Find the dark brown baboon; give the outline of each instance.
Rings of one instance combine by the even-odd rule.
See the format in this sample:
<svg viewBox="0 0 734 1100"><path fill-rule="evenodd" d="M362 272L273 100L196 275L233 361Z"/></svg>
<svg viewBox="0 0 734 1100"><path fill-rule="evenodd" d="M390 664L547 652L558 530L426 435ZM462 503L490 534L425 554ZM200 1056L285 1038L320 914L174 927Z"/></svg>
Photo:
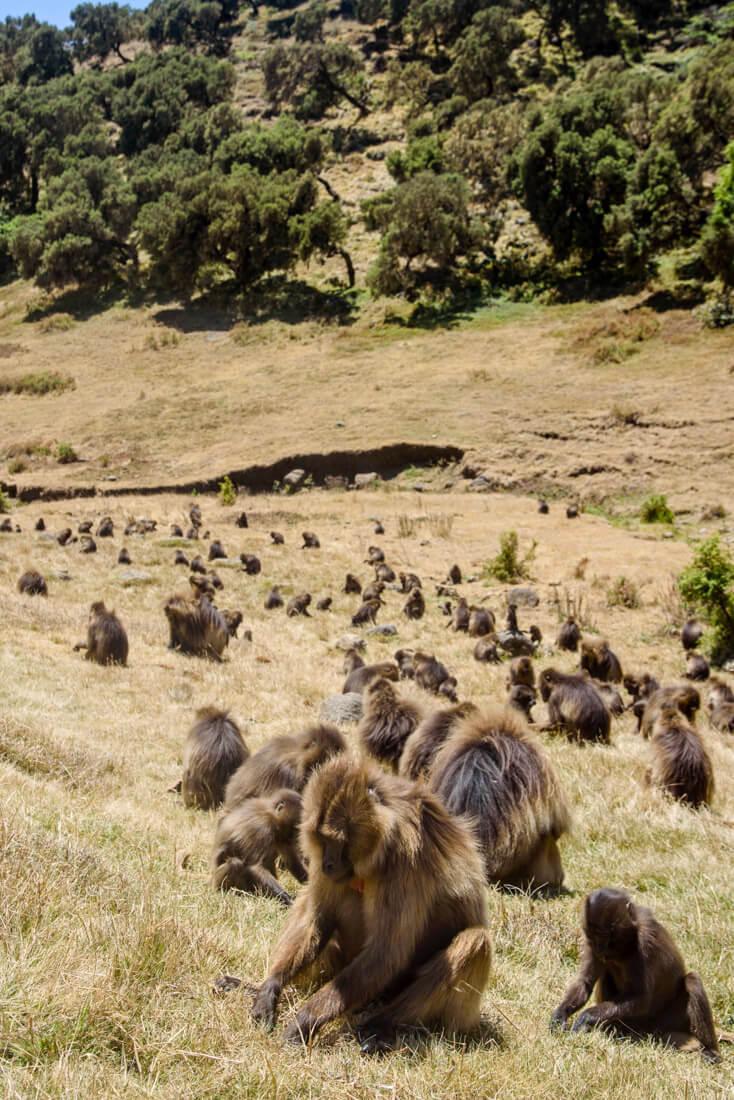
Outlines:
<svg viewBox="0 0 734 1100"><path fill-rule="evenodd" d="M93 525L93 521L81 521L78 526L78 534L88 534L91 532Z"/></svg>
<svg viewBox="0 0 734 1100"><path fill-rule="evenodd" d="M454 703L458 703L457 690L457 679L453 676L449 676L440 683L437 693L437 695L448 699Z"/></svg>
<svg viewBox="0 0 734 1100"><path fill-rule="evenodd" d="M412 589L416 588L421 589L422 585L420 578L415 573L400 573L399 576L401 593L410 593Z"/></svg>
<svg viewBox="0 0 734 1100"><path fill-rule="evenodd" d="M486 608L476 607L471 607L468 623L468 632L470 636L479 637L488 635L493 632L495 625L495 619L493 613Z"/></svg>
<svg viewBox="0 0 734 1100"><path fill-rule="evenodd" d="M710 674L710 669L709 664L705 657L693 651L689 651L687 655L686 664L685 678L694 681L704 681L708 679Z"/></svg>
<svg viewBox="0 0 734 1100"><path fill-rule="evenodd" d="M208 561L223 559L228 558L223 546L219 540L216 539L211 542L208 553Z"/></svg>
<svg viewBox="0 0 734 1100"><path fill-rule="evenodd" d="M66 527L57 537L57 541L61 546L65 546L69 541L72 537L72 532L71 528Z"/></svg>
<svg viewBox="0 0 734 1100"><path fill-rule="evenodd" d="M517 608L515 603L509 603L507 608L506 629L512 633L520 633L517 617Z"/></svg>
<svg viewBox="0 0 734 1100"><path fill-rule="evenodd" d="M577 651L579 643L581 639L581 631L574 617L570 616L561 626L555 643L559 649L573 652Z"/></svg>
<svg viewBox="0 0 734 1100"><path fill-rule="evenodd" d="M539 627L535 624L531 624L529 629L529 633L531 640L537 648L542 640L542 633Z"/></svg>
<svg viewBox="0 0 734 1100"><path fill-rule="evenodd" d="M199 532L197 527L191 527L187 530L185 538L190 541L195 541L199 539Z"/></svg>
<svg viewBox="0 0 734 1100"><path fill-rule="evenodd" d="M285 541L283 534L275 531L271 531L270 535L273 545L284 545Z"/></svg>
<svg viewBox="0 0 734 1100"><path fill-rule="evenodd" d="M379 520L375 522L374 530L374 534L379 535L384 535L384 526Z"/></svg>
<svg viewBox="0 0 734 1100"><path fill-rule="evenodd" d="M470 612L467 604L467 600L460 596L454 608L450 624L450 628L458 632L464 632L468 631Z"/></svg>
<svg viewBox="0 0 734 1100"><path fill-rule="evenodd" d="M413 662L414 678L417 684L427 691L438 694L444 681L449 680L453 682L454 688L456 683L455 679L451 677L445 665L434 656L417 651L413 654Z"/></svg>
<svg viewBox="0 0 734 1100"><path fill-rule="evenodd" d="M220 613L226 625L228 633L230 638L236 638L238 629L243 620L242 612L234 610L222 609Z"/></svg>
<svg viewBox="0 0 734 1100"><path fill-rule="evenodd" d="M704 632L704 627L694 619L688 619L681 630L681 640L684 650L689 651L695 649Z"/></svg>
<svg viewBox="0 0 734 1100"><path fill-rule="evenodd" d="M45 522L43 517L39 517L35 525L35 531L45 531Z"/></svg>
<svg viewBox="0 0 734 1100"><path fill-rule="evenodd" d="M667 703L672 703L691 723L695 722L695 716L700 707L700 695L696 688L689 684L687 685L676 685L659 688L648 697L640 700L635 705L634 711L638 719L638 730L646 739L651 736L653 725L662 707Z"/></svg>
<svg viewBox="0 0 734 1100"><path fill-rule="evenodd" d="M179 538L183 537L183 531L179 524L172 524L170 531L170 537L174 538L178 537Z"/></svg>
<svg viewBox="0 0 734 1100"><path fill-rule="evenodd" d="M248 528L249 524L248 519L246 512L242 511L236 518L234 522L235 526L242 529Z"/></svg>
<svg viewBox="0 0 734 1100"><path fill-rule="evenodd" d="M425 600L422 592L420 588L414 588L411 591L402 609L404 615L409 619L418 620L422 618L425 612Z"/></svg>
<svg viewBox="0 0 734 1100"><path fill-rule="evenodd" d="M244 571L249 575L256 575L260 573L262 568L260 558L254 554L242 553L240 556L240 560L244 566Z"/></svg>
<svg viewBox="0 0 734 1100"><path fill-rule="evenodd" d="M586 1004L595 986L597 1003L580 1014L570 1029L575 1033L600 1027L630 1038L654 1037L667 1044L690 1050L694 1045L711 1063L721 1061L710 1004L699 975L685 970L683 959L669 932L657 921L651 910L634 904L627 892L603 887L585 898L583 920L584 942L580 971L551 1017L551 1029L566 1029L568 1019Z"/></svg>
<svg viewBox="0 0 734 1100"><path fill-rule="evenodd" d="M357 594L361 594L362 588L361 584L357 578L351 573L347 573L344 587L342 591L348 594L352 593Z"/></svg>
<svg viewBox="0 0 734 1100"><path fill-rule="evenodd" d="M425 717L407 739L399 761L398 770L400 775L413 780L428 776L430 772L437 752L452 732L459 721L476 711L476 706L469 701L446 709L432 712Z"/></svg>
<svg viewBox="0 0 734 1100"><path fill-rule="evenodd" d="M543 514L548 514L549 510L548 503L544 500L540 500L538 503L538 513Z"/></svg>
<svg viewBox="0 0 734 1100"><path fill-rule="evenodd" d="M330 610L333 602L332 597L327 596L322 598L318 601L316 605L316 609L320 611L325 611Z"/></svg>
<svg viewBox="0 0 734 1100"><path fill-rule="evenodd" d="M580 668L587 671L592 678L600 681L617 683L622 681L622 670L619 660L610 648L607 640L602 638L591 638L583 635L581 642Z"/></svg>
<svg viewBox="0 0 734 1100"><path fill-rule="evenodd" d="M190 569L194 572L205 574L206 572L206 566L204 562L201 557L197 555L192 560L190 564Z"/></svg>
<svg viewBox="0 0 734 1100"><path fill-rule="evenodd" d="M189 560L183 552L183 551L179 549L175 552L174 565L180 565L189 566Z"/></svg>
<svg viewBox="0 0 734 1100"><path fill-rule="evenodd" d="M375 546L369 546L366 559L364 559L367 564L376 565L385 561L384 551L380 548Z"/></svg>
<svg viewBox="0 0 734 1100"><path fill-rule="evenodd" d="M562 729L569 738L585 741L600 741L608 744L610 729L610 712L593 683L585 675L565 675L553 668L547 668L540 675L539 684L542 700L548 704L549 723L543 729Z"/></svg>
<svg viewBox="0 0 734 1100"><path fill-rule="evenodd" d="M97 549L95 540L89 535L83 535L80 539L79 549L81 553L88 554L95 553Z"/></svg>
<svg viewBox="0 0 734 1100"><path fill-rule="evenodd" d="M363 602L365 602L376 599L381 601L381 597L385 587L385 583L377 580L366 585L361 593L362 595Z"/></svg>
<svg viewBox="0 0 734 1100"><path fill-rule="evenodd" d="M491 663L500 663L501 659L498 653L496 640L490 639L482 639L476 643L473 651L473 655L476 660Z"/></svg>
<svg viewBox="0 0 734 1100"><path fill-rule="evenodd" d="M526 656L516 658L512 661L509 667L509 673L506 682L508 690L515 684L523 684L534 688L536 681L535 672L531 658Z"/></svg>
<svg viewBox="0 0 734 1100"><path fill-rule="evenodd" d="M47 583L43 576L36 570L27 570L19 579L17 583L17 588L19 593L31 596L39 595L44 596L48 595Z"/></svg>
<svg viewBox="0 0 734 1100"><path fill-rule="evenodd" d="M447 580L454 585L462 583L462 573L458 564L454 564L449 570Z"/></svg>
<svg viewBox="0 0 734 1100"><path fill-rule="evenodd" d="M208 599L213 599L215 591L214 586L209 577L196 574L191 574L188 579L190 584L196 595L205 595Z"/></svg>
<svg viewBox="0 0 734 1100"><path fill-rule="evenodd" d="M376 581L384 583L394 583L396 580L396 575L393 569L387 564L383 563L376 566L375 571L376 577Z"/></svg>
<svg viewBox="0 0 734 1100"><path fill-rule="evenodd" d="M238 727L227 711L208 706L197 710L195 721L188 733L183 755L182 792L185 806L207 810L216 808L223 802L226 786L232 775L249 756L249 752Z"/></svg>
<svg viewBox="0 0 734 1100"><path fill-rule="evenodd" d="M392 662L382 662L371 665L364 665L355 668L347 674L342 693L362 693L369 683L379 676L397 682L399 678L399 670L397 665Z"/></svg>
<svg viewBox="0 0 734 1100"><path fill-rule="evenodd" d="M345 653L343 667L344 675L347 676L356 669L365 667L364 660L355 648L350 648Z"/></svg>
<svg viewBox="0 0 734 1100"><path fill-rule="evenodd" d="M284 787L301 792L312 771L346 749L346 742L337 728L323 724L308 727L296 735L277 737L249 757L230 779L225 792L225 809L230 809L248 799L269 794Z"/></svg>
<svg viewBox="0 0 734 1100"><path fill-rule="evenodd" d="M308 593L302 593L293 596L288 602L286 612L288 617L293 617L302 615L308 617L310 616L308 609L311 602L311 595Z"/></svg>
<svg viewBox="0 0 734 1100"><path fill-rule="evenodd" d="M640 674L629 674L624 676L623 683L625 689L634 701L646 698L659 688L659 684L657 680L648 673L645 672Z"/></svg>
<svg viewBox="0 0 734 1100"><path fill-rule="evenodd" d="M0 523L0 532L5 533L12 533L13 529L12 524L9 518L4 518Z"/></svg>
<svg viewBox="0 0 734 1100"><path fill-rule="evenodd" d="M577 505L569 505L566 509L566 515L568 519L577 518L579 514L579 510Z"/></svg>
<svg viewBox="0 0 734 1100"><path fill-rule="evenodd" d="M521 712L529 723L533 723L531 711L537 701L537 693L535 688L526 684L519 683L511 686L508 697L508 705Z"/></svg>
<svg viewBox="0 0 734 1100"><path fill-rule="evenodd" d="M473 828L485 861L487 880L523 889L560 888L564 876L557 840L570 827L570 814L567 802L549 758L541 744L515 709L496 705L472 714L459 723L437 754L429 778L429 784L450 813L466 818Z"/></svg>
<svg viewBox="0 0 734 1100"><path fill-rule="evenodd" d="M621 716L625 710L625 704L619 691L611 684L604 682L596 681L594 685L606 704L610 712L614 716Z"/></svg>
<svg viewBox="0 0 734 1100"><path fill-rule="evenodd" d="M717 704L710 712L710 722L713 727L723 733L731 734L734 733L734 702L726 702Z"/></svg>
<svg viewBox="0 0 734 1100"><path fill-rule="evenodd" d="M363 694L363 711L357 731L358 740L368 752L381 761L397 767L405 742L424 717L423 709L413 702L398 696L392 683L384 677L370 680Z"/></svg>
<svg viewBox="0 0 734 1100"><path fill-rule="evenodd" d="M382 602L379 598L364 601L351 619L351 625L356 626L363 625L368 622L375 623L377 614Z"/></svg>
<svg viewBox="0 0 734 1100"><path fill-rule="evenodd" d="M208 575L212 585L215 590L223 590L224 585L220 578L216 572L212 571L212 573Z"/></svg>
<svg viewBox="0 0 734 1100"><path fill-rule="evenodd" d="M279 857L299 883L304 883L308 877L298 852L298 830L301 814L301 795L292 790L282 789L266 796L251 798L226 813L218 821L210 863L213 888L221 890L235 889L249 893L261 893L275 898L288 907L293 899L277 880L276 861Z"/></svg>
<svg viewBox="0 0 734 1100"><path fill-rule="evenodd" d="M707 704L710 712L720 705L727 703L734 703L734 692L726 682L719 677L713 676L709 679L707 686Z"/></svg>
<svg viewBox="0 0 734 1100"><path fill-rule="evenodd" d="M124 628L114 611L108 611L103 601L97 601L91 605L87 631L87 641L76 645L74 650L85 649L85 659L102 665L119 664L126 665L128 655L128 639Z"/></svg>
<svg viewBox="0 0 734 1100"><path fill-rule="evenodd" d="M284 600L278 588L274 586L269 592L264 602L264 606L266 610L271 610L284 606Z"/></svg>
<svg viewBox="0 0 734 1100"><path fill-rule="evenodd" d="M399 669L401 679L414 679L414 669L413 665L414 651L410 649L401 649L395 652L394 657Z"/></svg>
<svg viewBox="0 0 734 1100"><path fill-rule="evenodd" d="M118 555L118 564L131 564L131 558L127 549L123 547L120 551Z"/></svg>
<svg viewBox="0 0 734 1100"><path fill-rule="evenodd" d="M303 542L302 549L307 548L320 548L320 542L318 536L312 532L306 531L302 533Z"/></svg>
<svg viewBox="0 0 734 1100"><path fill-rule="evenodd" d="M198 504L192 503L189 510L189 517L191 525L198 530L202 524L202 517L201 510Z"/></svg>
<svg viewBox="0 0 734 1100"><path fill-rule="evenodd" d="M164 608L170 629L170 638L168 648L178 650L183 653L219 660L229 640L227 625L222 616L205 595L192 598L174 596L169 599Z"/></svg>
<svg viewBox="0 0 734 1100"><path fill-rule="evenodd" d="M700 737L695 729L672 702L662 704L653 723L651 742L652 763L646 774L646 782L662 788L678 800L688 803L694 808L709 805L712 799L714 787L712 763Z"/></svg>
<svg viewBox="0 0 734 1100"><path fill-rule="evenodd" d="M309 881L294 905L273 952L270 973L257 992L253 1007L253 1018L272 1027L281 990L323 955L332 959L332 978L307 1000L283 1033L286 1041L309 1043L323 1024L379 1002L379 1010L360 1024L359 1034L365 1053L393 1043L397 1028L436 1025L449 1032L468 1032L478 1027L481 996L488 980L491 958L486 895L480 858L468 827L452 818L424 786L384 773L378 766L343 758L330 762L311 780L304 795L301 840L309 865Z"/></svg>
<svg viewBox="0 0 734 1100"><path fill-rule="evenodd" d="M114 526L111 517L107 516L101 520L98 526L96 534L98 538L108 537L112 537L114 533Z"/></svg>

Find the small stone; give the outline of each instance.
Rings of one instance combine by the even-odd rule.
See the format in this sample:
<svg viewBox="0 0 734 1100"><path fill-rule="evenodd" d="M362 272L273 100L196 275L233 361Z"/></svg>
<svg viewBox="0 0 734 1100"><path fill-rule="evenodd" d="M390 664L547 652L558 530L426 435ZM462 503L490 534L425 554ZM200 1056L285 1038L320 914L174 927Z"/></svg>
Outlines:
<svg viewBox="0 0 734 1100"><path fill-rule="evenodd" d="M492 485L488 478L484 475L480 475L472 480L467 488L467 491L474 492L486 492L491 491Z"/></svg>
<svg viewBox="0 0 734 1100"><path fill-rule="evenodd" d="M375 625L366 631L367 636L391 637L398 635L398 630L396 626L392 624Z"/></svg>
<svg viewBox="0 0 734 1100"><path fill-rule="evenodd" d="M303 485L306 479L307 475L305 470L299 468L295 468L285 475L283 479L283 484L287 486L293 491L300 489Z"/></svg>
<svg viewBox="0 0 734 1100"><path fill-rule="evenodd" d="M371 488L376 485L378 479L378 475L375 471L369 473L357 474L354 478L354 485L357 490Z"/></svg>
<svg viewBox="0 0 734 1100"><path fill-rule="evenodd" d="M340 725L358 723L362 715L362 695L357 692L349 692L349 693L330 696L323 701L319 714L320 721Z"/></svg>
<svg viewBox="0 0 734 1100"><path fill-rule="evenodd" d="M72 578L70 574L67 570L57 570L55 571L51 571L50 576L57 580L62 581L70 581Z"/></svg>
<svg viewBox="0 0 734 1100"><path fill-rule="evenodd" d="M119 578L121 583L125 586L150 583L154 579L152 574L143 570L131 569L127 569L121 573Z"/></svg>
<svg viewBox="0 0 734 1100"><path fill-rule="evenodd" d="M339 428L343 428L345 426L345 422L341 420L340 420L336 422L336 426Z"/></svg>
<svg viewBox="0 0 734 1100"><path fill-rule="evenodd" d="M532 587L516 587L509 590L507 594L507 604L513 603L518 607L537 607L540 601L537 593Z"/></svg>
<svg viewBox="0 0 734 1100"><path fill-rule="evenodd" d="M354 633L348 633L340 637L335 643L336 648L343 651L347 651L351 649L362 650L366 649L366 643L364 639L361 635Z"/></svg>

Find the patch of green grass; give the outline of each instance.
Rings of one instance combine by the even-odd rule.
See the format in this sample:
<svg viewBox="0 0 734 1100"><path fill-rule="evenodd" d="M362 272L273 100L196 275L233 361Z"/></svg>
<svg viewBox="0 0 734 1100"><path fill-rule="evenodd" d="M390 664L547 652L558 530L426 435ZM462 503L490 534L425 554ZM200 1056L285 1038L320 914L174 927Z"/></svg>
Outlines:
<svg viewBox="0 0 734 1100"><path fill-rule="evenodd" d="M68 443L63 442L58 444L56 455L57 461L61 464L70 464L78 461L78 456L73 446Z"/></svg>
<svg viewBox="0 0 734 1100"><path fill-rule="evenodd" d="M486 578L494 578L502 582L511 583L528 578L530 574L529 566L535 556L537 541L534 539L530 547L522 557L520 556L518 535L514 530L500 534L500 549L496 557L487 562L484 567L484 574Z"/></svg>
<svg viewBox="0 0 734 1100"><path fill-rule="evenodd" d="M231 480L228 475L225 475L222 481L219 482L218 500L222 506L229 506L235 503L237 496L237 491L236 487Z"/></svg>
<svg viewBox="0 0 734 1100"><path fill-rule="evenodd" d="M34 372L17 379L0 379L0 394L9 394L41 396L51 393L62 393L68 390L73 390L77 387L74 378L55 371Z"/></svg>
<svg viewBox="0 0 734 1100"><path fill-rule="evenodd" d="M657 523L674 524L674 515L668 504L665 494L653 494L642 503L640 510L640 520L644 523Z"/></svg>

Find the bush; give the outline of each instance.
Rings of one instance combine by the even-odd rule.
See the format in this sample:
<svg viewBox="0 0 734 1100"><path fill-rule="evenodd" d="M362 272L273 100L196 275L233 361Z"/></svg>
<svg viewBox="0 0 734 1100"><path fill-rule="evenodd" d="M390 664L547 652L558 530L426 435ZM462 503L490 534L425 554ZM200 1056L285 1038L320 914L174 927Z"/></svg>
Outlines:
<svg viewBox="0 0 734 1100"><path fill-rule="evenodd" d="M228 506L234 504L237 496L237 489L227 474L219 484L218 500L224 506Z"/></svg>
<svg viewBox="0 0 734 1100"><path fill-rule="evenodd" d="M0 513L5 513L9 512L10 508L9 501L7 496L1 486L0 488Z"/></svg>
<svg viewBox="0 0 734 1100"><path fill-rule="evenodd" d="M641 603L638 590L636 584L631 580L623 576L621 576L608 587L606 595L606 603L608 607L623 607L627 609L634 609L639 608Z"/></svg>
<svg viewBox="0 0 734 1100"><path fill-rule="evenodd" d="M57 461L61 464L70 464L78 461L78 456L73 446L67 443L60 443L57 448Z"/></svg>
<svg viewBox="0 0 734 1100"><path fill-rule="evenodd" d="M640 518L643 523L659 523L674 524L674 515L668 504L665 494L654 494L645 500L642 505L640 511Z"/></svg>
<svg viewBox="0 0 734 1100"><path fill-rule="evenodd" d="M537 543L534 539L532 545L522 558L519 555L519 541L516 531L504 532L500 537L500 550L496 557L485 565L484 572L486 577L493 577L502 582L512 583L530 577L529 564L534 560Z"/></svg>
<svg viewBox="0 0 734 1100"><path fill-rule="evenodd" d="M679 588L684 601L704 614L708 619L711 629L705 640L705 646L714 663L720 664L734 654L734 565L728 553L721 545L716 535L700 543L693 561L683 572L679 580Z"/></svg>
<svg viewBox="0 0 734 1100"><path fill-rule="evenodd" d="M61 374L55 371L46 371L28 374L18 379L11 380L5 379L0 379L0 394L11 393L22 395L45 395L51 393L61 393L70 389L75 389L75 380L70 376Z"/></svg>
<svg viewBox="0 0 734 1100"><path fill-rule="evenodd" d="M13 458L8 465L9 474L14 475L20 474L26 470L26 463L21 459Z"/></svg>

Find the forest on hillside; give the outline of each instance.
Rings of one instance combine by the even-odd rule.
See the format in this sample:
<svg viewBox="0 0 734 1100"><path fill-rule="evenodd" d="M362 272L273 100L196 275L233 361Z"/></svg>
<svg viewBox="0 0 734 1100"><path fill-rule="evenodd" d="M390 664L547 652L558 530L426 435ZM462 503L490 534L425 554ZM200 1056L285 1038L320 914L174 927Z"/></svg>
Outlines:
<svg viewBox="0 0 734 1100"><path fill-rule="evenodd" d="M0 279L24 277L48 292L73 287L188 298L200 293L237 296L312 259L340 258L344 288L356 281L349 240L358 223L375 245L365 284L372 294L438 300L488 292L533 295L578 279L585 288L642 286L665 264L681 305L709 300L717 323L734 321L730 295L734 282L734 5L679 0L354 0L238 4L238 0L155 0L142 12L114 3L78 5L63 31L27 15L0 23ZM385 157L392 184L348 210L329 182L329 168L350 152L377 144L372 120L391 111L403 140ZM254 58L259 74L262 110L245 114L236 97L244 63ZM509 209L535 227L536 244L507 232Z"/></svg>

